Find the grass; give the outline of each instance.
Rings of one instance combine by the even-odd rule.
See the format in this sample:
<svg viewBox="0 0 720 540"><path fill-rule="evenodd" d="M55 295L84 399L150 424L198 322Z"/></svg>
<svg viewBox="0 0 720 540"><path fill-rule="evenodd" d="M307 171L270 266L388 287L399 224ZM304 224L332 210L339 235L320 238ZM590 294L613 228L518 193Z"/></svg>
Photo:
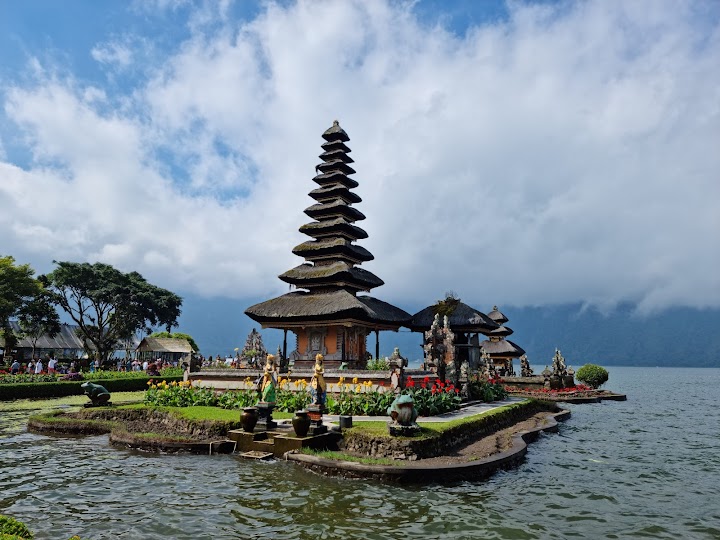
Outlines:
<svg viewBox="0 0 720 540"><path fill-rule="evenodd" d="M319 451L308 448L304 448L299 451L304 454L340 461L348 461L371 465L400 466L408 465L406 461L399 460L395 460L388 458L377 458L356 456L336 451Z"/></svg>
<svg viewBox="0 0 720 540"><path fill-rule="evenodd" d="M519 402L506 405L478 414L445 422L418 422L422 429L420 434L414 437L394 437L392 438L407 439L432 438L440 435L449 429L465 424L473 422L485 417L489 417L503 412L510 409L520 407L526 402ZM392 437L388 434L386 422L370 421L354 421L352 430L357 430L372 436L381 437Z"/></svg>
<svg viewBox="0 0 720 540"><path fill-rule="evenodd" d="M47 410L59 407L68 407L81 406L89 401L88 397L84 395L75 395L59 398L37 399L24 399L8 401L0 401L0 413L5 412L23 410ZM140 403L144 400L145 391L135 391L133 392L111 392L111 401L114 403L127 403L131 402Z"/></svg>

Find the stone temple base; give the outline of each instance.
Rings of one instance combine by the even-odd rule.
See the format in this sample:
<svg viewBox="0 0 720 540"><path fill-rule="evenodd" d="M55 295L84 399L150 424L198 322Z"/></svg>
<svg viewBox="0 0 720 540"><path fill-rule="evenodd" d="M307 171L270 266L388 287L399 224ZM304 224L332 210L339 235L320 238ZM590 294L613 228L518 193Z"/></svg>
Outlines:
<svg viewBox="0 0 720 540"><path fill-rule="evenodd" d="M418 424L414 423L408 426L405 426L391 422L388 422L388 431L391 436L413 436L421 432L421 428Z"/></svg>

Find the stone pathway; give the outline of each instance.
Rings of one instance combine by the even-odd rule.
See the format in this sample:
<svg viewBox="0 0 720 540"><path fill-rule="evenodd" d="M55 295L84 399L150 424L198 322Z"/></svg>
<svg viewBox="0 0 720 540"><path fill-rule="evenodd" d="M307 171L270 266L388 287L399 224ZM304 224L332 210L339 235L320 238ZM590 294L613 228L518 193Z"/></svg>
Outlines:
<svg viewBox="0 0 720 540"><path fill-rule="evenodd" d="M516 402L525 401L521 398L509 397L507 400L489 403L481 402L476 402L469 404L458 410L435 416L425 417L419 417L417 421L419 424L431 422L446 422L482 413ZM352 418L354 422L359 421L366 421L389 422L390 416L358 416L354 415ZM324 415L323 420L329 423L339 423L339 415Z"/></svg>

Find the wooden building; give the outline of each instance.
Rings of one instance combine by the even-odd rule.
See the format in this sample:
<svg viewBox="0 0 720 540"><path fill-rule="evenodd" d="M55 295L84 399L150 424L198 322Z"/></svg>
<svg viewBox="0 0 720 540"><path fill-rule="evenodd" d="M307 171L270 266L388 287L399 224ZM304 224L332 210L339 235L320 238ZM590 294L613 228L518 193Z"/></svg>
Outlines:
<svg viewBox="0 0 720 540"><path fill-rule="evenodd" d="M165 362L173 364L181 365L185 362L189 366L192 353L192 347L186 339L170 338L144 337L137 347L136 354L139 360L153 362L159 359Z"/></svg>
<svg viewBox="0 0 720 540"><path fill-rule="evenodd" d="M295 361L296 367L311 367L317 353L323 354L328 368L346 361L351 367L364 368L368 357L367 335L375 332L375 356L379 356L379 330L397 330L410 319L410 315L400 308L369 296L360 294L382 285L383 281L372 273L359 267L364 262L373 260L373 254L354 242L366 238L368 233L354 224L366 217L352 205L362 200L351 190L359 184L348 176L355 173L346 143L350 139L336 120L332 127L323 133L321 162L316 168L317 175L312 179L319 186L308 194L317 202L306 209L304 213L314 220L300 227L300 231L311 238L292 249L293 253L304 258L306 262L280 275L280 279L300 289L247 308L245 313L265 328L275 328L284 330L283 356ZM287 334L290 330L295 336L295 343L288 357Z"/></svg>

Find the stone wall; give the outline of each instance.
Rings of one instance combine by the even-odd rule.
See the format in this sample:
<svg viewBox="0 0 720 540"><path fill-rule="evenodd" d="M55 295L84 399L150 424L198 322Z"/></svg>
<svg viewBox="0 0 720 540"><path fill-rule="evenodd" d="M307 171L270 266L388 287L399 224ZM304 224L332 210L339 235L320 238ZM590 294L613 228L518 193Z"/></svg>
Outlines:
<svg viewBox="0 0 720 540"><path fill-rule="evenodd" d="M533 400L516 404L492 414L482 416L476 420L466 422L446 430L439 435L415 438L400 438L370 434L360 428L356 428L345 431L340 446L343 451L359 456L380 457L402 460L413 460L435 457L447 454L456 448L522 421L541 411L555 412L559 410L556 404Z"/></svg>

